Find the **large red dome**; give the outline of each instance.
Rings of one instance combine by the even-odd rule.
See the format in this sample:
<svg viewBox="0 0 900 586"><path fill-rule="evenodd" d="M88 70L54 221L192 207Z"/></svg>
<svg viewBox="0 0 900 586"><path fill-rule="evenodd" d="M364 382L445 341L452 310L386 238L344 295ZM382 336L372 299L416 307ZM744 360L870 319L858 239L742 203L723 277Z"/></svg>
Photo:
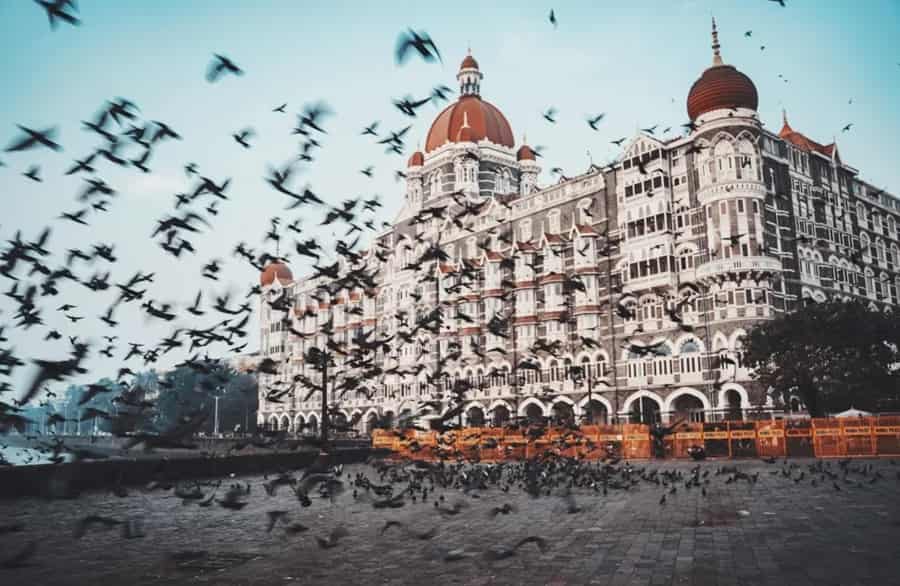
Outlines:
<svg viewBox="0 0 900 586"><path fill-rule="evenodd" d="M457 77L460 82L460 98L441 112L433 122L426 139L425 152L428 153L448 143L461 142L477 142L484 140L511 148L515 145L513 134L509 124L505 117L495 106L480 97L480 81L483 76L475 59L469 53L462 62Z"/></svg>
<svg viewBox="0 0 900 586"><path fill-rule="evenodd" d="M427 135L425 153L430 152L449 142L461 142L460 132L464 125L468 126L468 130L461 134L474 143L485 139L493 143L511 148L515 145L511 127L503 114L495 106L475 95L463 96L440 113L433 123Z"/></svg>
<svg viewBox="0 0 900 586"><path fill-rule="evenodd" d="M260 275L260 282L261 286L266 287L272 284L277 279L282 282L293 282L293 277L292 273L286 264L279 262L272 262L266 266Z"/></svg>
<svg viewBox="0 0 900 586"><path fill-rule="evenodd" d="M712 33L713 65L704 71L700 78L694 83L689 92L687 100L687 109L690 120L694 122L700 115L714 110L728 108L745 108L756 110L758 106L758 94L755 86L749 77L739 71L733 66L724 64L720 54L720 47L715 19L712 19Z"/></svg>
<svg viewBox="0 0 900 586"><path fill-rule="evenodd" d="M692 121L704 113L723 108L748 108L756 111L758 104L758 96L756 88L750 78L730 65L716 65L707 69L693 85L690 90L687 100L687 109L689 117Z"/></svg>

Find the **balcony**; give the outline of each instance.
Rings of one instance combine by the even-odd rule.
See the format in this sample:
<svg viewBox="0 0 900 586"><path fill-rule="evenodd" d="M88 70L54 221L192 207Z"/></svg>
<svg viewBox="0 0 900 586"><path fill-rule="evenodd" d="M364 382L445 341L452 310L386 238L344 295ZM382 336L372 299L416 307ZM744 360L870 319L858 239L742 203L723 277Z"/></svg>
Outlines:
<svg viewBox="0 0 900 586"><path fill-rule="evenodd" d="M696 267L696 275L698 280L709 279L719 275L729 274L775 272L779 272L783 269L779 260L765 256L737 256L704 263Z"/></svg>
<svg viewBox="0 0 900 586"><path fill-rule="evenodd" d="M754 180L742 179L723 179L716 182L705 185L698 190L697 196L700 204L705 205L724 198L741 197L757 197L761 199L765 199L766 191L765 185Z"/></svg>

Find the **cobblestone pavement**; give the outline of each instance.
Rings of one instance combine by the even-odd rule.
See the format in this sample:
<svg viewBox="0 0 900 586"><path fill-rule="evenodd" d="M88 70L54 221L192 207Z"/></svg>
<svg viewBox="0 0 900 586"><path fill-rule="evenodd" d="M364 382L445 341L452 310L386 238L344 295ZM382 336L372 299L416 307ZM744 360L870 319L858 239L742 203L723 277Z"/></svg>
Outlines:
<svg viewBox="0 0 900 586"><path fill-rule="evenodd" d="M457 516L441 516L430 502L377 510L345 493L335 502L318 498L305 509L288 488L267 497L259 477L243 479L253 485L249 506L239 511L185 504L169 492L133 490L125 499L98 492L67 501L18 500L0 502L0 524L25 523L24 531L0 535L0 560L9 558L26 543L36 540L39 548L27 567L0 571L0 584L92 584L148 585L163 584L462 584L762 585L900 584L900 461L854 461L853 466L870 464L884 477L872 483L855 474L852 485L839 479L837 491L829 478L812 486L809 471L799 483L777 473L782 463L768 465L759 461L701 463L710 472L707 496L682 486L660 506L663 489L643 483L627 491L611 490L606 497L587 491L575 492L580 512L568 515L562 498L555 496L533 499L516 489L481 491L481 499L446 490L446 503L464 498L467 505ZM117 529L94 529L76 541L72 527L88 513L123 518L143 517L144 538L123 539ZM534 544L524 545L514 557L492 562L484 555L489 547L510 544L532 534L547 539L551 547L542 554ZM291 521L309 526L309 531L288 536L282 527L266 533L267 510L289 510ZM400 520L416 531L438 530L432 540L418 540L394 528L380 535L386 520ZM743 481L726 483L727 475L715 475L717 466L732 465L749 474L760 472L756 485ZM350 533L332 549L320 549L314 537L325 536L340 524ZM170 554L189 550L207 552L193 561L176 564ZM634 464L638 467L688 470L690 462ZM507 515L489 516L491 507L511 503L517 510ZM799 461L792 478L798 477L812 461ZM457 561L445 561L452 550ZM364 468L348 467L350 475Z"/></svg>

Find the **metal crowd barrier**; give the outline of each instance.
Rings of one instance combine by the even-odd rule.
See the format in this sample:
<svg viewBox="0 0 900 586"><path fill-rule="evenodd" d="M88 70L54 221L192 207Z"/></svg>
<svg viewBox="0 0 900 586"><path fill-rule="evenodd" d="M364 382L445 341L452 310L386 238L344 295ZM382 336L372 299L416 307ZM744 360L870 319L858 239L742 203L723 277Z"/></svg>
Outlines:
<svg viewBox="0 0 900 586"><path fill-rule="evenodd" d="M805 419L685 423L663 438L665 457L688 458L688 448L702 445L708 458L807 457L830 458L900 456L900 416L875 416L849 419ZM371 441L374 448L389 449L399 457L430 460L457 458L490 462L537 457L549 453L585 459L598 459L612 455L628 459L650 459L653 455L653 441L649 426L642 424L586 425L577 428L554 427L517 429L495 428L468 428L443 434L410 430L374 430Z"/></svg>

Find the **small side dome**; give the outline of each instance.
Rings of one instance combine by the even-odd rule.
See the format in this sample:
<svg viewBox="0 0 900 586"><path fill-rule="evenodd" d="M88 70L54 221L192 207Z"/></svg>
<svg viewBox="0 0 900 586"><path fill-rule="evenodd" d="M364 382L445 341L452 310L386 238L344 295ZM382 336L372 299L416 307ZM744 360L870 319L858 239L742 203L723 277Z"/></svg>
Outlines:
<svg viewBox="0 0 900 586"><path fill-rule="evenodd" d="M407 167L416 167L424 165L424 156L422 152L417 150L409 157Z"/></svg>
<svg viewBox="0 0 900 586"><path fill-rule="evenodd" d="M273 284L277 278L280 282L286 282L288 283L293 281L293 276L291 271L286 264L276 261L267 265L260 275L260 285L263 287L267 287Z"/></svg>
<svg viewBox="0 0 900 586"><path fill-rule="evenodd" d="M536 156L533 150L527 144L523 144L518 150L516 154L517 161L529 160L528 161L536 161Z"/></svg>

